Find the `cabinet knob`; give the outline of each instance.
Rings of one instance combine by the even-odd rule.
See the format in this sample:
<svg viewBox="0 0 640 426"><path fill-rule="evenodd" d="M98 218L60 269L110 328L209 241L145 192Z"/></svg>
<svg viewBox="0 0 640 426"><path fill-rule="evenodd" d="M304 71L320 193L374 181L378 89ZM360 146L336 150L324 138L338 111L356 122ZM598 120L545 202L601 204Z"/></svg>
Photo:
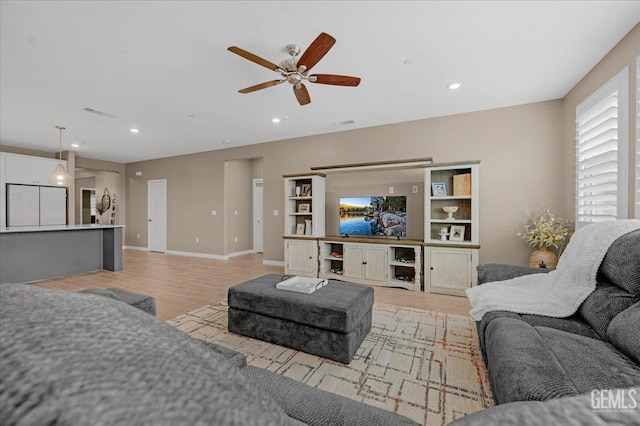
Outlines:
<svg viewBox="0 0 640 426"><path fill-rule="evenodd" d="M433 270L435 268L431 267L430 266L430 270Z"/></svg>

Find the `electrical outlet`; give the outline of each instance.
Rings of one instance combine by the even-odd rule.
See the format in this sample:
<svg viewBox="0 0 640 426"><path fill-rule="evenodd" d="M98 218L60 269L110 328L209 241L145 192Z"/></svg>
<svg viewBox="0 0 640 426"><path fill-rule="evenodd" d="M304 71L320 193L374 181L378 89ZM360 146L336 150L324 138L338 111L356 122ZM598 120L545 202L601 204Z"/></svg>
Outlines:
<svg viewBox="0 0 640 426"><path fill-rule="evenodd" d="M415 194L419 193L418 192L418 187L417 185L413 185L412 188L412 192Z"/></svg>
<svg viewBox="0 0 640 426"><path fill-rule="evenodd" d="M273 216L277 216L279 215L279 211L277 210L273 210Z"/></svg>
<svg viewBox="0 0 640 426"><path fill-rule="evenodd" d="M211 211L211 215L214 216L218 215L217 214L217 212L215 209Z"/></svg>
<svg viewBox="0 0 640 426"><path fill-rule="evenodd" d="M394 188L395 187L391 186L389 188L389 194L393 194L394 192Z"/></svg>
<svg viewBox="0 0 640 426"><path fill-rule="evenodd" d="M199 237L196 237L196 243L199 243Z"/></svg>
<svg viewBox="0 0 640 426"><path fill-rule="evenodd" d="M234 242L238 242L238 238L237 235L234 239Z"/></svg>
<svg viewBox="0 0 640 426"><path fill-rule="evenodd" d="M139 239L140 238L140 234L137 234L137 238Z"/></svg>

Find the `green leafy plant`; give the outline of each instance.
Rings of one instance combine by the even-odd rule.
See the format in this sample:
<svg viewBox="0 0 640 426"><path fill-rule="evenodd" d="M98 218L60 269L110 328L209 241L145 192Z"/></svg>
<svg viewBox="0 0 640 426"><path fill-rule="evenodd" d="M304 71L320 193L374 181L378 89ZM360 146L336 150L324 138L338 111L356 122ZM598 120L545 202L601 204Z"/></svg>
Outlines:
<svg viewBox="0 0 640 426"><path fill-rule="evenodd" d="M538 212L530 213L523 227L523 231L516 233L531 246L540 249L544 247L553 247L561 251L572 232L573 228L573 222L568 219L557 217L550 209L546 209L543 213Z"/></svg>

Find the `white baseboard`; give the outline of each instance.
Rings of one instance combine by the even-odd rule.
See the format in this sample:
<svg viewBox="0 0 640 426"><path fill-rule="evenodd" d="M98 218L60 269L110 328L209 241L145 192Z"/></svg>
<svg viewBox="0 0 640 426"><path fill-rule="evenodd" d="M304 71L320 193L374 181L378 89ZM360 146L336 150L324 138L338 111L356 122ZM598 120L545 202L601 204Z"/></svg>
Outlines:
<svg viewBox="0 0 640 426"><path fill-rule="evenodd" d="M255 253L253 250L247 250L238 252L230 253L227 255L219 255L203 253L192 252L171 250L166 250L165 253L167 254L183 256L203 258L219 260L227 260L232 257L242 256L243 255ZM123 246L123 249L137 250L144 251L149 251L147 247L129 246ZM284 266L284 262L266 263L272 261L263 261L264 264L271 264L279 266Z"/></svg>
<svg viewBox="0 0 640 426"><path fill-rule="evenodd" d="M283 261L277 261L267 260L263 260L263 264L267 265L278 266L284 267L285 266L285 262Z"/></svg>
<svg viewBox="0 0 640 426"><path fill-rule="evenodd" d="M255 253L253 250L247 250L243 251L231 253L228 254L228 258L233 257L241 256L243 255Z"/></svg>
<svg viewBox="0 0 640 426"><path fill-rule="evenodd" d="M124 248L123 249L133 250L148 251L149 251L147 247L132 246L128 246L126 245L122 247Z"/></svg>
<svg viewBox="0 0 640 426"><path fill-rule="evenodd" d="M219 260L228 260L229 256L218 255L202 253L193 252L179 251L171 250L167 250L166 253L167 254L183 256L194 257L205 258Z"/></svg>

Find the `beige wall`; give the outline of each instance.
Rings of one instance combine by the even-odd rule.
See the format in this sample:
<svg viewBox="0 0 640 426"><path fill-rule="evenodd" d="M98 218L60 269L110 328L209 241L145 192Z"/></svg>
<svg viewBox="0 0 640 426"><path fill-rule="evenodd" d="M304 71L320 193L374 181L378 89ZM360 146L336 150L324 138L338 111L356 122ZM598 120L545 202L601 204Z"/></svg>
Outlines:
<svg viewBox="0 0 640 426"><path fill-rule="evenodd" d="M226 163L225 182L227 198L225 213L227 220L227 251L223 254L231 254L251 250L253 245L252 234L252 217L253 213L252 190L253 169L251 160L234 160Z"/></svg>
<svg viewBox="0 0 640 426"><path fill-rule="evenodd" d="M636 111L636 59L640 54L640 24L637 24L567 95L563 104L565 121L563 141L563 149L562 166L564 172L562 178L563 184L564 210L575 216L574 208L575 204L575 128L576 108L579 104L620 72L625 67L629 66L629 113L630 117L629 130L629 150L628 154L629 174L629 217L633 217L634 191L634 180L636 137L635 117Z"/></svg>
<svg viewBox="0 0 640 426"><path fill-rule="evenodd" d="M557 206L562 202L562 161L560 150L563 131L562 100L538 103L308 137L141 162L126 164L127 196L126 233L128 244L146 247L147 243L147 183L149 179L168 179L168 224L167 249L219 255L231 252L225 233L224 195L225 161L263 157L264 201L264 260L283 261L283 217L284 201L282 175L307 172L313 166L432 157L438 162L480 160L480 220L481 262L504 262L525 264L529 253L528 246L515 236L517 226L521 224L527 209L535 209L543 204ZM216 209L219 215L211 216L211 209ZM200 235L200 244L195 243L196 234ZM141 171L143 176L135 176L135 171ZM278 217L271 213L278 209Z"/></svg>

